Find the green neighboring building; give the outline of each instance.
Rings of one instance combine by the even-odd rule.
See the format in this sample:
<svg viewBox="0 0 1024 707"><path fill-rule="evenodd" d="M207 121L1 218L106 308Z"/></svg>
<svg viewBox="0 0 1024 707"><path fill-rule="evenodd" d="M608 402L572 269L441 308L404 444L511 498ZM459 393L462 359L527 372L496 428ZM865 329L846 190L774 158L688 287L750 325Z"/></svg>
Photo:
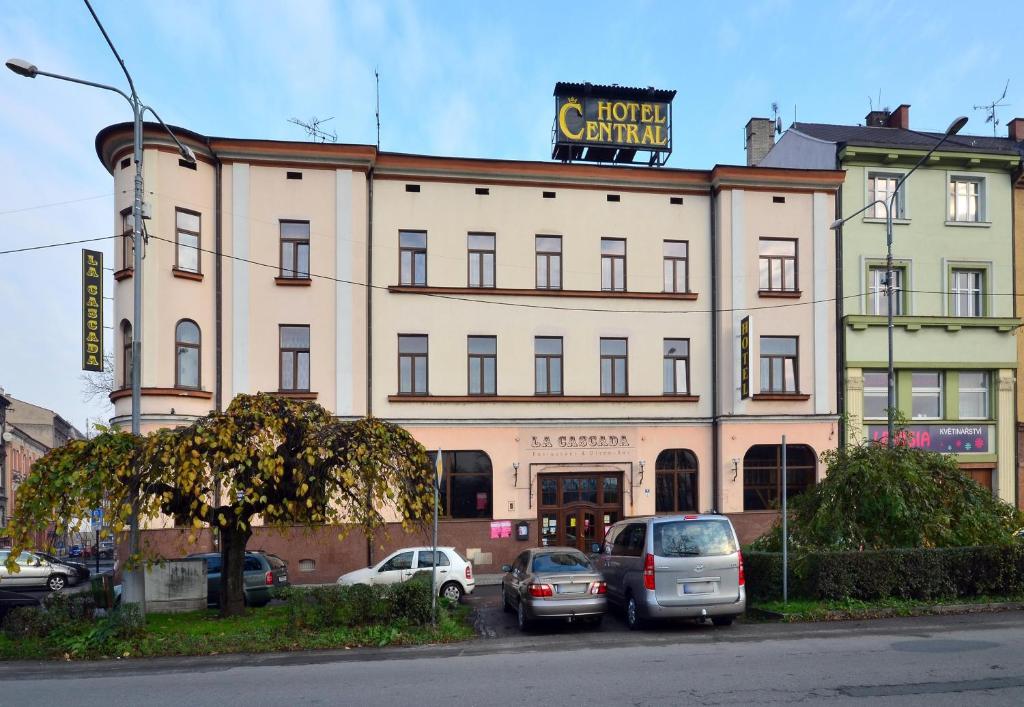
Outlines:
<svg viewBox="0 0 1024 707"><path fill-rule="evenodd" d="M894 356L897 407L908 423L909 444L955 454L963 469L1005 501L1016 503L1017 484L1015 414L1016 328L1019 322L1014 316L1013 174L1022 160L1015 143L1007 138L960 135L951 137L901 188L894 213L893 248L895 285ZM886 233L884 208L877 206L848 221L837 234L838 261L843 269L837 307L841 405L847 415L846 439L885 440L887 400L887 297L885 289ZM943 135L909 129L909 105L891 111L872 111L861 126L795 123L764 156L748 154L748 160L767 167L841 168L846 171L837 217L849 216L876 199L887 199L898 181Z"/></svg>

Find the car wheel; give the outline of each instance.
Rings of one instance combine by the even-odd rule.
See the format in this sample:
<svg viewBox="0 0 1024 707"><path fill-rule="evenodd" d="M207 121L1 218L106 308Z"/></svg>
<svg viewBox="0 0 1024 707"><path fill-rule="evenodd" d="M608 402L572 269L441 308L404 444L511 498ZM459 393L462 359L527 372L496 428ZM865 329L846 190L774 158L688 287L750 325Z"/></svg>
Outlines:
<svg viewBox="0 0 1024 707"><path fill-rule="evenodd" d="M65 588L67 585L67 580L63 575L57 574L53 574L48 578L46 586L50 591L58 591Z"/></svg>
<svg viewBox="0 0 1024 707"><path fill-rule="evenodd" d="M712 622L715 626L726 627L732 625L735 617L733 616L716 616L712 618Z"/></svg>
<svg viewBox="0 0 1024 707"><path fill-rule="evenodd" d="M447 599L456 604L458 604L463 594L461 586L456 582L450 582L444 585L443 585L440 591L440 596Z"/></svg>
<svg viewBox="0 0 1024 707"><path fill-rule="evenodd" d="M520 600L517 610L517 622L518 626L521 631L527 631L531 627L532 623L528 617L523 603Z"/></svg>
<svg viewBox="0 0 1024 707"><path fill-rule="evenodd" d="M629 596L626 603L625 612L626 623L629 629L634 630L639 629L643 627L643 622L639 614L638 604L633 596Z"/></svg>

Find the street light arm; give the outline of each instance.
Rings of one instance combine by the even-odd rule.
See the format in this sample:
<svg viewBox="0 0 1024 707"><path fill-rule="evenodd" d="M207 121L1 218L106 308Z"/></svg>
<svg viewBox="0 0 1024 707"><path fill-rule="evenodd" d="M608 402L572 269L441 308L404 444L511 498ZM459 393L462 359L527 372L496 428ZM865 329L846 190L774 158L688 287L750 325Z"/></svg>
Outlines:
<svg viewBox="0 0 1024 707"><path fill-rule="evenodd" d="M133 97L138 97L133 81L122 58L117 51L110 38L89 1L90 0L84 0L86 6L104 37L108 45L118 62L128 82Z"/></svg>
<svg viewBox="0 0 1024 707"><path fill-rule="evenodd" d="M154 116L178 147L180 152L185 159L193 164L197 162L193 151L187 146L180 142L168 125L162 119L153 108L143 105L140 111L144 114L147 110Z"/></svg>
<svg viewBox="0 0 1024 707"><path fill-rule="evenodd" d="M937 151L952 134L947 132L926 154L919 159L911 169L898 180L893 192L891 199L895 199L901 187L909 177L913 173L927 161L935 151Z"/></svg>
<svg viewBox="0 0 1024 707"><path fill-rule="evenodd" d="M90 81L52 73L40 70L36 70L36 75L43 76L74 83L85 85L102 89L117 93L124 98L130 104L132 104L132 98L122 90L112 86Z"/></svg>
<svg viewBox="0 0 1024 707"><path fill-rule="evenodd" d="M830 230L838 230L843 224L876 205L880 204L888 208L888 205L885 200L878 199L871 202L855 212L844 218L835 220L830 226Z"/></svg>

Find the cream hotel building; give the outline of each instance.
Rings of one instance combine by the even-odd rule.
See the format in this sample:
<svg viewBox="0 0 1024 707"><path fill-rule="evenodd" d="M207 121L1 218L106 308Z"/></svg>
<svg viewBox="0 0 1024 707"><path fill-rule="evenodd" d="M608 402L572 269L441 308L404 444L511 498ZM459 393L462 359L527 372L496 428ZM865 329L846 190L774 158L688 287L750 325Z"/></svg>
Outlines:
<svg viewBox="0 0 1024 707"><path fill-rule="evenodd" d="M670 512L725 512L746 541L773 522L780 493L780 441L787 436L790 493L797 493L822 477L819 454L838 445L837 397L834 217L841 172L729 166L700 170L423 156L383 152L371 146L222 138L175 130L198 156L198 165L185 164L161 130L146 126L144 159L149 241L143 266L142 429L181 424L226 404L238 393L264 392L316 401L343 419L371 414L403 425L429 450L443 450L445 468L440 544L457 546L483 572L494 571L529 543L569 544L588 549L608 524L623 517ZM128 424L132 295L131 240L125 237L115 257L116 376L115 423ZM341 549L297 533L291 542L265 541L316 581L365 563L366 544L350 541ZM116 182L118 231L131 235L131 124L118 124L99 132L96 151ZM380 543L395 548L411 542L398 531Z"/></svg>

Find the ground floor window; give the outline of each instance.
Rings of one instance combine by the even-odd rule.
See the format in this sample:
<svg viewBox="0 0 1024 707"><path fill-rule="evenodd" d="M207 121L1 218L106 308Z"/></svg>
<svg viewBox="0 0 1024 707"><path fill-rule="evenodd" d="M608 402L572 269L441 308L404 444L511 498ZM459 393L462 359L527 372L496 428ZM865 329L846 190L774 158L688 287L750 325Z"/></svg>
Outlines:
<svg viewBox="0 0 1024 707"><path fill-rule="evenodd" d="M655 477L656 499L656 513L698 512L698 476L697 459L693 452L687 449L665 449L657 456Z"/></svg>
<svg viewBox="0 0 1024 707"><path fill-rule="evenodd" d="M490 518L492 514L493 486L493 473L491 460L485 452L476 450L442 452L443 464L443 474L440 488L439 513L450 518ZM436 463L436 452L427 452L432 464Z"/></svg>
<svg viewBox="0 0 1024 707"><path fill-rule="evenodd" d="M778 509L781 505L782 459L782 445L754 445L746 452L743 463L744 481L744 511ZM787 489L789 497L796 496L814 485L816 477L816 456L814 450L805 445L787 445Z"/></svg>

